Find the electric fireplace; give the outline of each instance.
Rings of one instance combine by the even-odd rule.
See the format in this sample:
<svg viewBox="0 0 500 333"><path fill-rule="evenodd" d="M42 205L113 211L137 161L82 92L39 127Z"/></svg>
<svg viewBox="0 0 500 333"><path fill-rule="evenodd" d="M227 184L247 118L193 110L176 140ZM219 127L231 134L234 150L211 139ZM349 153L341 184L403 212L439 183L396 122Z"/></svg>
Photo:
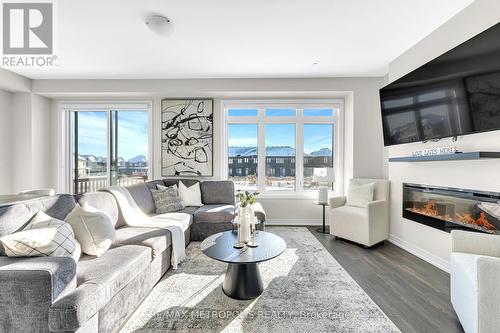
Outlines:
<svg viewBox="0 0 500 333"><path fill-rule="evenodd" d="M494 234L500 234L500 193L471 190L403 183L403 217L447 232L456 229L472 230Z"/></svg>

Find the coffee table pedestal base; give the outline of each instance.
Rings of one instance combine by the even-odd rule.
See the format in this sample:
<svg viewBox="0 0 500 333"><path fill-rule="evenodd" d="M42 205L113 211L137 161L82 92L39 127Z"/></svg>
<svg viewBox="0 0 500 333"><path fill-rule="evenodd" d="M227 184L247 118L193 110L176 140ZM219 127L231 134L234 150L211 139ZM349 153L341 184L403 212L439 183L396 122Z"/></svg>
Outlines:
<svg viewBox="0 0 500 333"><path fill-rule="evenodd" d="M240 264L230 263L228 266L222 288L224 293L229 297L240 300L247 300L257 298L263 291L263 285L258 267L256 263Z"/></svg>

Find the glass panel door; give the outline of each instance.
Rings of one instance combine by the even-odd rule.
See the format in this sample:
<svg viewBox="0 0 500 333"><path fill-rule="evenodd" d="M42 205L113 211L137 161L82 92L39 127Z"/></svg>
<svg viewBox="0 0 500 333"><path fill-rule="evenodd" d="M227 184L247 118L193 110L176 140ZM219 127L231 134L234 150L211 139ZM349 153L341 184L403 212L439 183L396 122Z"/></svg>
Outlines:
<svg viewBox="0 0 500 333"><path fill-rule="evenodd" d="M74 126L73 137L74 149L73 160L73 192L76 193L95 191L108 185L108 111L88 111L82 112L78 111L72 113Z"/></svg>
<svg viewBox="0 0 500 333"><path fill-rule="evenodd" d="M111 185L125 186L143 182L148 179L149 161L148 157L149 145L149 118L147 110L83 110L79 111L72 111L73 165L72 179L73 193L81 193L95 191Z"/></svg>
<svg viewBox="0 0 500 333"><path fill-rule="evenodd" d="M113 134L113 149L112 170L115 170L112 174L112 185L126 186L138 183L145 182L148 178L148 126L148 113L142 110L117 110L112 112Z"/></svg>

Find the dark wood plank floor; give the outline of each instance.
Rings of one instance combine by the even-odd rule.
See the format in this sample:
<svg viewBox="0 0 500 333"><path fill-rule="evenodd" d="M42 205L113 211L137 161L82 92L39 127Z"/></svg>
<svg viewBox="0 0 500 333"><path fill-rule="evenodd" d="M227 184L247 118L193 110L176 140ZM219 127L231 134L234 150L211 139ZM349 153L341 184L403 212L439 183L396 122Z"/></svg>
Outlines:
<svg viewBox="0 0 500 333"><path fill-rule="evenodd" d="M317 233L317 227L308 227L314 236L322 243L329 252L397 326L403 332L440 332L447 333L464 332L450 302L449 291L449 274L424 261L387 241L368 249L345 240L335 239L332 235Z"/></svg>

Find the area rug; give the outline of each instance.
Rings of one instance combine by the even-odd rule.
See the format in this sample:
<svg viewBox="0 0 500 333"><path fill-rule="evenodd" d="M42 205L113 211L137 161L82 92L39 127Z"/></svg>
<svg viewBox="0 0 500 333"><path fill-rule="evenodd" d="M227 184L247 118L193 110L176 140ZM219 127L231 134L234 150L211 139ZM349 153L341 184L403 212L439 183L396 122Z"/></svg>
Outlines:
<svg viewBox="0 0 500 333"><path fill-rule="evenodd" d="M283 254L272 260L259 264L265 289L262 295L256 299L248 301L240 301L229 298L221 291L226 265L207 257L199 250L200 242L192 242L187 249L187 259L180 265L178 270L170 270L162 279L143 303L123 327L122 332L187 332L191 333L226 332L270 332L274 333L297 332L399 332L399 330L311 233L305 227L268 227L266 231L275 233L283 238L287 244L287 248Z"/></svg>

